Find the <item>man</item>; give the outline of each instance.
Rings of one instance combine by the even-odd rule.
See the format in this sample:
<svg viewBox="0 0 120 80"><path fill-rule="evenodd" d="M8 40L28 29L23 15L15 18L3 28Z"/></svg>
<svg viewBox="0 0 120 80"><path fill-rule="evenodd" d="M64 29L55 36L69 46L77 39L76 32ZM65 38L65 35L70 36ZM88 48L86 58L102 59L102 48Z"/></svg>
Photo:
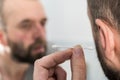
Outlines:
<svg viewBox="0 0 120 80"><path fill-rule="evenodd" d="M46 52L46 35L45 28L46 20L46 16L45 14L42 6L40 2L39 4L39 0L0 0L0 18L1 22L0 35L0 46L5 48L10 49L9 54L8 51L1 51L0 58L0 75L2 79L3 80L32 80L32 78L33 66L31 66L34 62L35 60L44 56Z"/></svg>
<svg viewBox="0 0 120 80"><path fill-rule="evenodd" d="M92 26L93 33L95 42L98 55L99 60L101 64L105 74L108 78L110 80L120 80L120 10L119 12L120 4L120 0L87 0L88 2L88 12L89 16Z"/></svg>

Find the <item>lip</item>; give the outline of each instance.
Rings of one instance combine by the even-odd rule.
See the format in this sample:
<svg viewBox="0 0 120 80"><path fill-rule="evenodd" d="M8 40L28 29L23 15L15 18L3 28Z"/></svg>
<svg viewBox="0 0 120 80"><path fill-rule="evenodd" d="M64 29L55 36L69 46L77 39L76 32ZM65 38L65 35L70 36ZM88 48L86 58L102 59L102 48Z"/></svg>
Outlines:
<svg viewBox="0 0 120 80"><path fill-rule="evenodd" d="M37 53L41 54L39 53L44 53L45 51L44 47L42 46L38 46L32 50L33 55L34 54L39 54Z"/></svg>

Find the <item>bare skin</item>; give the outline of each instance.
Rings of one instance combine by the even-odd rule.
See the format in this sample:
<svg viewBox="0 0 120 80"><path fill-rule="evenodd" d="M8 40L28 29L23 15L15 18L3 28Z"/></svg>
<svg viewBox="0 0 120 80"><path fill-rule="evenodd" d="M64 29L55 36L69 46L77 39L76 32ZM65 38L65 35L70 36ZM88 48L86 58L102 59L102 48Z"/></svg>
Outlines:
<svg viewBox="0 0 120 80"><path fill-rule="evenodd" d="M79 46L74 47L76 48L65 50L66 51L57 52L48 56L44 57L40 59L35 62L34 75L34 80L66 80L66 73L61 67L57 66L67 60L70 60L71 62L71 68L72 76L72 80L86 80L86 66L83 52L82 48Z"/></svg>

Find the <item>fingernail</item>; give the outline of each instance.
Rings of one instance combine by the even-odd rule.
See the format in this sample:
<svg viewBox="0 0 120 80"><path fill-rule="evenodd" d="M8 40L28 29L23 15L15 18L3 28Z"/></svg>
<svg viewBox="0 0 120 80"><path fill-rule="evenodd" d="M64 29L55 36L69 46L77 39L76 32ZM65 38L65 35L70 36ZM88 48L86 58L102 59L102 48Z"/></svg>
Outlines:
<svg viewBox="0 0 120 80"><path fill-rule="evenodd" d="M74 49L74 53L77 57L78 56L82 54L82 50L81 46L76 46Z"/></svg>

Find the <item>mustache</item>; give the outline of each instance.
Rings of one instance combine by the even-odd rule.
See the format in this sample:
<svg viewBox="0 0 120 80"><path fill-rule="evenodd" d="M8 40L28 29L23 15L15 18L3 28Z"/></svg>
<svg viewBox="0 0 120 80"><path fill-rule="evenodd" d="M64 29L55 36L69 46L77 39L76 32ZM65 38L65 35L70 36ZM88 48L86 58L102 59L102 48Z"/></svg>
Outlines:
<svg viewBox="0 0 120 80"><path fill-rule="evenodd" d="M45 47L46 45L46 41L42 39L39 39L39 38L35 40L34 43L30 45L29 50L35 49L37 47L41 45Z"/></svg>

